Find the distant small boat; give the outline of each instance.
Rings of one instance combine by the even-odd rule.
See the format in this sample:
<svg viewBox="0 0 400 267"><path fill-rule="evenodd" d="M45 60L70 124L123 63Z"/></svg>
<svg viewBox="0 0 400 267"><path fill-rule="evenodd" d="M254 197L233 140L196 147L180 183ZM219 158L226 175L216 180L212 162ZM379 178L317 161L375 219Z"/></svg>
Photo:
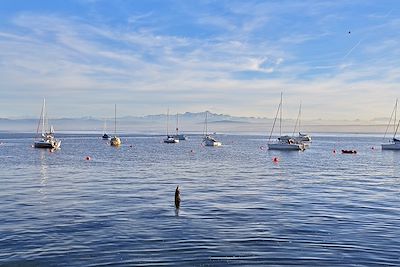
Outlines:
<svg viewBox="0 0 400 267"><path fill-rule="evenodd" d="M355 150L342 150L340 151L344 154L357 154L357 151Z"/></svg>
<svg viewBox="0 0 400 267"><path fill-rule="evenodd" d="M115 106L115 110L114 114L115 112L114 121L114 137L111 138L110 143L111 146L116 146L116 147L120 146L122 142L121 142L120 138L116 136L116 103Z"/></svg>
<svg viewBox="0 0 400 267"><path fill-rule="evenodd" d="M177 139L173 136L168 136L162 140L164 141L162 142L167 143L171 143L169 144L175 143L179 143L179 139Z"/></svg>
<svg viewBox="0 0 400 267"><path fill-rule="evenodd" d="M166 138L163 139L163 142L166 143L170 144L179 143L179 139L175 138L175 136L173 136L169 135L169 108L167 111L167 132L166 130L167 135Z"/></svg>
<svg viewBox="0 0 400 267"><path fill-rule="evenodd" d="M204 135L202 143L204 143L205 146L210 146L217 147L222 145L223 144L215 139L215 138L208 134L208 122L207 117L208 111L206 111L205 118L205 122Z"/></svg>
<svg viewBox="0 0 400 267"><path fill-rule="evenodd" d="M217 146L221 146L222 144L222 143L216 140L216 139L209 135L205 135L207 136L203 137L203 141L206 147L207 146L212 146L216 147Z"/></svg>
<svg viewBox="0 0 400 267"><path fill-rule="evenodd" d="M388 129L391 124L392 120L393 119L393 125L395 127L393 136L389 141L388 143L381 144L382 150L400 150L400 140L396 138L397 133L400 125L400 119L397 124L396 126L397 109L398 101L396 98L395 108L394 106L394 108L389 121L384 137L384 139L388 131ZM393 118L393 114L394 116L394 120Z"/></svg>
<svg viewBox="0 0 400 267"><path fill-rule="evenodd" d="M179 134L178 119L178 112L176 115L176 135L175 133L174 138L181 141L186 140L187 140L187 137L183 134Z"/></svg>
<svg viewBox="0 0 400 267"><path fill-rule="evenodd" d="M111 137L106 133L106 118L104 121L103 134L102 139L105 140L110 140Z"/></svg>
<svg viewBox="0 0 400 267"><path fill-rule="evenodd" d="M47 121L45 107L45 99L43 99L43 103L41 115L38 125L37 130L37 135L39 135L39 128L41 128L41 132L40 139L34 141L34 147L37 148L56 149L60 148L61 142L61 141L56 139L54 136L54 129L52 125L47 133L45 129L47 126Z"/></svg>

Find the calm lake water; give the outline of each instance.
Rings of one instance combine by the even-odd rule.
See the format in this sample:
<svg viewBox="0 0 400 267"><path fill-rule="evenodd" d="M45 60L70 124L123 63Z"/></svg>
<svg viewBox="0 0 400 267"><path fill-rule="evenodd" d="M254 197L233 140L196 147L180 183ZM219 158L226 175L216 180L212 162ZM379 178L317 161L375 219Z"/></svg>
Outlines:
<svg viewBox="0 0 400 267"><path fill-rule="evenodd" d="M303 152L267 152L265 136L218 135L224 146L219 148L201 147L201 136L189 136L189 140L176 144L162 144L162 136L122 136L123 145L119 148L111 147L96 135L59 135L63 147L55 152L31 148L33 135L2 133L0 137L0 243L0 265L23 266L101 266L106 265L171 266L280 265L321 266L400 266L400 152L380 151L382 138L364 135L315 136L310 148ZM181 187L181 209L177 213L174 207L174 192L177 185ZM333 149L357 149L357 155L333 153ZM279 163L273 163L273 157L279 157Z"/></svg>

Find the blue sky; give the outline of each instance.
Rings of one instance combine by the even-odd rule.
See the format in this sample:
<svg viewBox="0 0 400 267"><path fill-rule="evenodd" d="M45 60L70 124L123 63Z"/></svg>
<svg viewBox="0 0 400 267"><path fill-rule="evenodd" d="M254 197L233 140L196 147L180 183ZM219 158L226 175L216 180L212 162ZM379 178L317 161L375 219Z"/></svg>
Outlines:
<svg viewBox="0 0 400 267"><path fill-rule="evenodd" d="M396 98L400 96L399 80L400 64L400 3L396 1L230 1L216 0L194 1L117 0L113 1L99 0L39 1L1 0L0 8L0 117L36 117L40 112L42 98L46 96L49 114L53 117L107 116L113 112L113 104L118 103L119 116L165 113L168 106L172 112L211 110L217 113L245 116L273 117L279 101L280 91L284 92L284 116L294 118L297 114L298 104L302 102L304 119L370 119L389 116Z"/></svg>

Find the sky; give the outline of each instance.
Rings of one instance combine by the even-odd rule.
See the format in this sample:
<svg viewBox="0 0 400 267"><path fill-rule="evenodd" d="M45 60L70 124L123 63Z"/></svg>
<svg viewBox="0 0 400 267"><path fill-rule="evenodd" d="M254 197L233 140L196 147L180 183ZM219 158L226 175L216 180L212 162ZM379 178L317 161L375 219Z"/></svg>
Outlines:
<svg viewBox="0 0 400 267"><path fill-rule="evenodd" d="M114 104L118 105L118 116L136 116L165 113L168 107L171 112L199 112L204 110L237 116L274 117L283 91L283 117L296 118L301 101L303 119L341 120L369 120L390 116L396 99L400 94L400 2L359 0L345 1L321 1L189 0L47 0L36 1L16 0L1 0L0 7L0 117L38 117L41 111L42 99L46 97L47 109L50 117L105 117L114 113Z"/></svg>

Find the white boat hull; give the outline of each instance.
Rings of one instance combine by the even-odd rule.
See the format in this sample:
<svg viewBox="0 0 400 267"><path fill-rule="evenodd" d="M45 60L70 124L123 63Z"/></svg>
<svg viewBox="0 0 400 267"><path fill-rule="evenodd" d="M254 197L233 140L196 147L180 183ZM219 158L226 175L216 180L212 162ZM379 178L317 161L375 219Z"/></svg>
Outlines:
<svg viewBox="0 0 400 267"><path fill-rule="evenodd" d="M387 144L382 144L381 146L383 151L384 150L400 150L400 143L389 143Z"/></svg>
<svg viewBox="0 0 400 267"><path fill-rule="evenodd" d="M167 138L162 141L165 143L171 144L174 143L179 143L179 139L171 138Z"/></svg>
<svg viewBox="0 0 400 267"><path fill-rule="evenodd" d="M205 146L208 146L217 147L222 145L222 143L218 141L209 135L207 135L207 136L203 138L203 142Z"/></svg>
<svg viewBox="0 0 400 267"><path fill-rule="evenodd" d="M271 150L276 150L293 151L301 151L305 149L304 145L303 144L299 144L279 143L270 143L272 144L268 144L268 149Z"/></svg>
<svg viewBox="0 0 400 267"><path fill-rule="evenodd" d="M51 142L46 142L48 141L40 140L42 141L37 141L34 143L34 147L37 148L54 149L58 149L60 147L61 143L61 141L60 140L56 140Z"/></svg>
<svg viewBox="0 0 400 267"><path fill-rule="evenodd" d="M210 146L217 147L222 145L222 143L217 141L213 141L207 140L205 142L205 146Z"/></svg>
<svg viewBox="0 0 400 267"><path fill-rule="evenodd" d="M177 134L179 135L175 135L174 138L178 140L187 140L187 137L186 136L182 134Z"/></svg>

